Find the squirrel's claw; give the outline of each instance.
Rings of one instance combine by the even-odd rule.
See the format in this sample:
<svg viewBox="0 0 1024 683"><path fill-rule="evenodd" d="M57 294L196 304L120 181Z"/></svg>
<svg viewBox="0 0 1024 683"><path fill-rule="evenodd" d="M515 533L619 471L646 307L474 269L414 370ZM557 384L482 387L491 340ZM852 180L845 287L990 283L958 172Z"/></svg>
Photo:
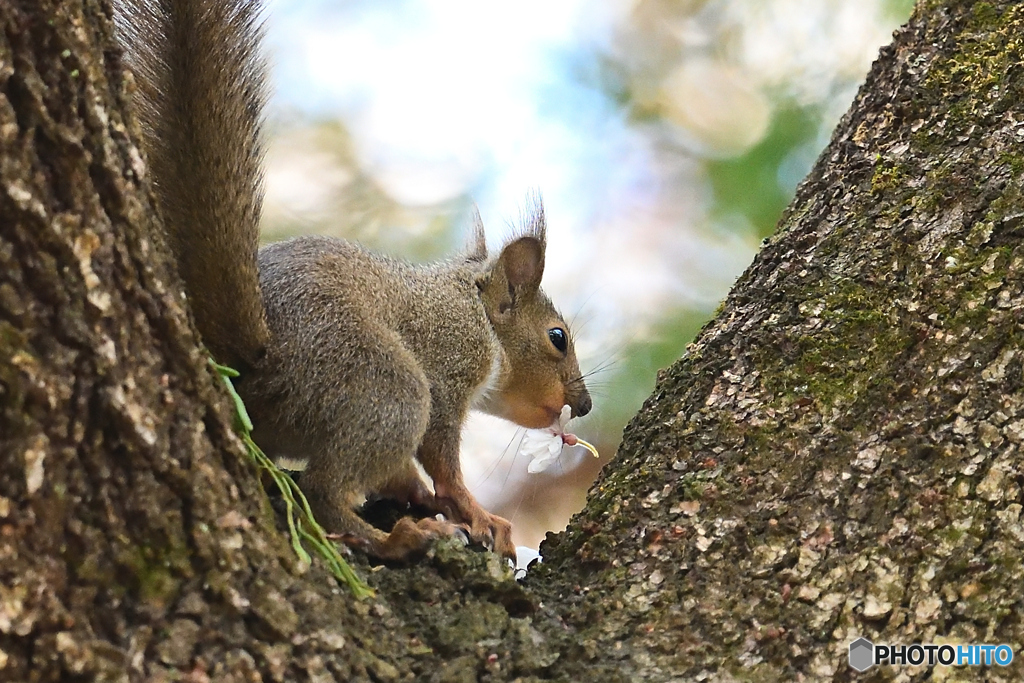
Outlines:
<svg viewBox="0 0 1024 683"><path fill-rule="evenodd" d="M477 508L481 514L472 525L474 532L474 540L481 543L486 547L505 558L514 558L516 553L511 534L511 523L504 519L486 512L481 508Z"/></svg>
<svg viewBox="0 0 1024 683"><path fill-rule="evenodd" d="M447 517L464 522L468 528L470 539L507 559L514 559L516 554L515 547L512 541L512 526L508 520L490 513L483 509L464 487L456 486L452 492L444 491L435 499Z"/></svg>
<svg viewBox="0 0 1024 683"><path fill-rule="evenodd" d="M458 525L455 532L453 536L461 541L464 546L468 546L471 542L470 531L468 528L463 525Z"/></svg>

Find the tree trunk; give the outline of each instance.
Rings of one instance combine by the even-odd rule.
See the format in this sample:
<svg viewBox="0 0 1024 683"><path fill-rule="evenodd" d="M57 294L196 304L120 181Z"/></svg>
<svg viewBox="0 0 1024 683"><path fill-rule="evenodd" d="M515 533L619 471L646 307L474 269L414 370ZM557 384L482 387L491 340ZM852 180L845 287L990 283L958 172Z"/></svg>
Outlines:
<svg viewBox="0 0 1024 683"><path fill-rule="evenodd" d="M1024 7L1018 3L919 3L913 18L876 62L865 85L788 210L778 230L735 286L720 314L661 381L639 415L628 427L616 461L606 472L566 534L543 549L547 561L539 589L567 604L559 612L606 652L621 641L638 669L697 677L702 672L729 672L743 680L851 679L847 646L861 635L877 643L1024 643L1021 621L1024 542L1020 443L1024 438L1022 323L1024 122ZM986 669L990 680L1020 680L1022 667Z"/></svg>
<svg viewBox="0 0 1024 683"><path fill-rule="evenodd" d="M422 564L379 569L356 557L359 570L379 591L376 599L358 601L321 568L296 562L234 433L229 406L198 347L158 225L106 2L16 0L0 3L0 658L0 680L376 681L633 680L848 680L847 647L859 635L880 643L1024 643L1021 621L1024 541L1019 444L1024 438L1022 322L1024 131L1024 7L1015 3L920 2L910 22L876 63L864 87L773 237L685 357L664 375L568 531L545 542L545 563L517 585L493 555L442 542ZM940 678L947 670L880 668L874 677ZM959 673L1005 681L1022 677L1015 664Z"/></svg>

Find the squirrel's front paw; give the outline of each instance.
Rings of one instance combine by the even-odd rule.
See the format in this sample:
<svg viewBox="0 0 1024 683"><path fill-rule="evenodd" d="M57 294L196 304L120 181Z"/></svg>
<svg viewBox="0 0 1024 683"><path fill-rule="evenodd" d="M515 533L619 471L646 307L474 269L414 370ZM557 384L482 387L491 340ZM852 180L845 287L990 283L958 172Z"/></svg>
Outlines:
<svg viewBox="0 0 1024 683"><path fill-rule="evenodd" d="M512 539L512 527L509 521L501 517L491 514L480 508L474 514L470 523L470 534L472 540L485 546L506 559L515 560L516 552Z"/></svg>
<svg viewBox="0 0 1024 683"><path fill-rule="evenodd" d="M465 523L469 528L471 540L492 550L504 558L515 561L516 551L512 539L512 527L510 521L485 511L460 481L456 481L453 485L435 478L434 482L436 494L434 500L447 517Z"/></svg>

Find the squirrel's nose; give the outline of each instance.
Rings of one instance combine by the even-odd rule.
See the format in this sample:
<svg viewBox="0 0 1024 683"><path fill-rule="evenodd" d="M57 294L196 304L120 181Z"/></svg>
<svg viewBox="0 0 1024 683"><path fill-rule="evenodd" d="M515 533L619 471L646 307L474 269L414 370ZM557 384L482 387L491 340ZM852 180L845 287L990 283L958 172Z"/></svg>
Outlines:
<svg viewBox="0 0 1024 683"><path fill-rule="evenodd" d="M573 417L581 417L586 415L592 410L592 400L588 392L584 390L581 396L577 400L573 408Z"/></svg>

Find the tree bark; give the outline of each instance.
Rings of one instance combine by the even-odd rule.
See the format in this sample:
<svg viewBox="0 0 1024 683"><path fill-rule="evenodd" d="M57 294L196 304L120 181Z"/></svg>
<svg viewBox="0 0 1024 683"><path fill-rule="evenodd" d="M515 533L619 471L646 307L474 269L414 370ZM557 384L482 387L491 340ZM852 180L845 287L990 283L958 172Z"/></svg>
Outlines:
<svg viewBox="0 0 1024 683"><path fill-rule="evenodd" d="M517 584L493 555L446 542L415 566L378 568L354 558L378 595L359 602L319 566L297 563L233 430L230 408L198 345L159 228L107 2L17 0L0 4L0 601L0 680L376 681L635 680L848 680L847 644L861 635L875 642L1022 643L1021 442L1024 438L1022 319L1024 130L1024 7L1014 2L922 2L886 50L772 238L683 359L665 373L569 529L544 543L545 562ZM1021 665L955 673L997 680L1020 679ZM918 679L950 672L881 667L873 677Z"/></svg>
<svg viewBox="0 0 1024 683"><path fill-rule="evenodd" d="M547 545L541 589L570 606L559 611L603 652L620 641L638 667L699 679L703 671L753 680L851 679L847 645L861 635L876 643L1022 643L1022 579L1021 459L1024 419L1021 336L1024 257L1021 238L1024 119L1024 7L1018 3L919 2L913 17L876 61L864 86L771 238L684 358L665 374L641 412L627 429L617 459L592 490L587 507L562 537ZM984 670L989 680L1019 680L1021 664ZM882 668L874 675L888 678L898 670ZM928 668L903 671L921 679Z"/></svg>

